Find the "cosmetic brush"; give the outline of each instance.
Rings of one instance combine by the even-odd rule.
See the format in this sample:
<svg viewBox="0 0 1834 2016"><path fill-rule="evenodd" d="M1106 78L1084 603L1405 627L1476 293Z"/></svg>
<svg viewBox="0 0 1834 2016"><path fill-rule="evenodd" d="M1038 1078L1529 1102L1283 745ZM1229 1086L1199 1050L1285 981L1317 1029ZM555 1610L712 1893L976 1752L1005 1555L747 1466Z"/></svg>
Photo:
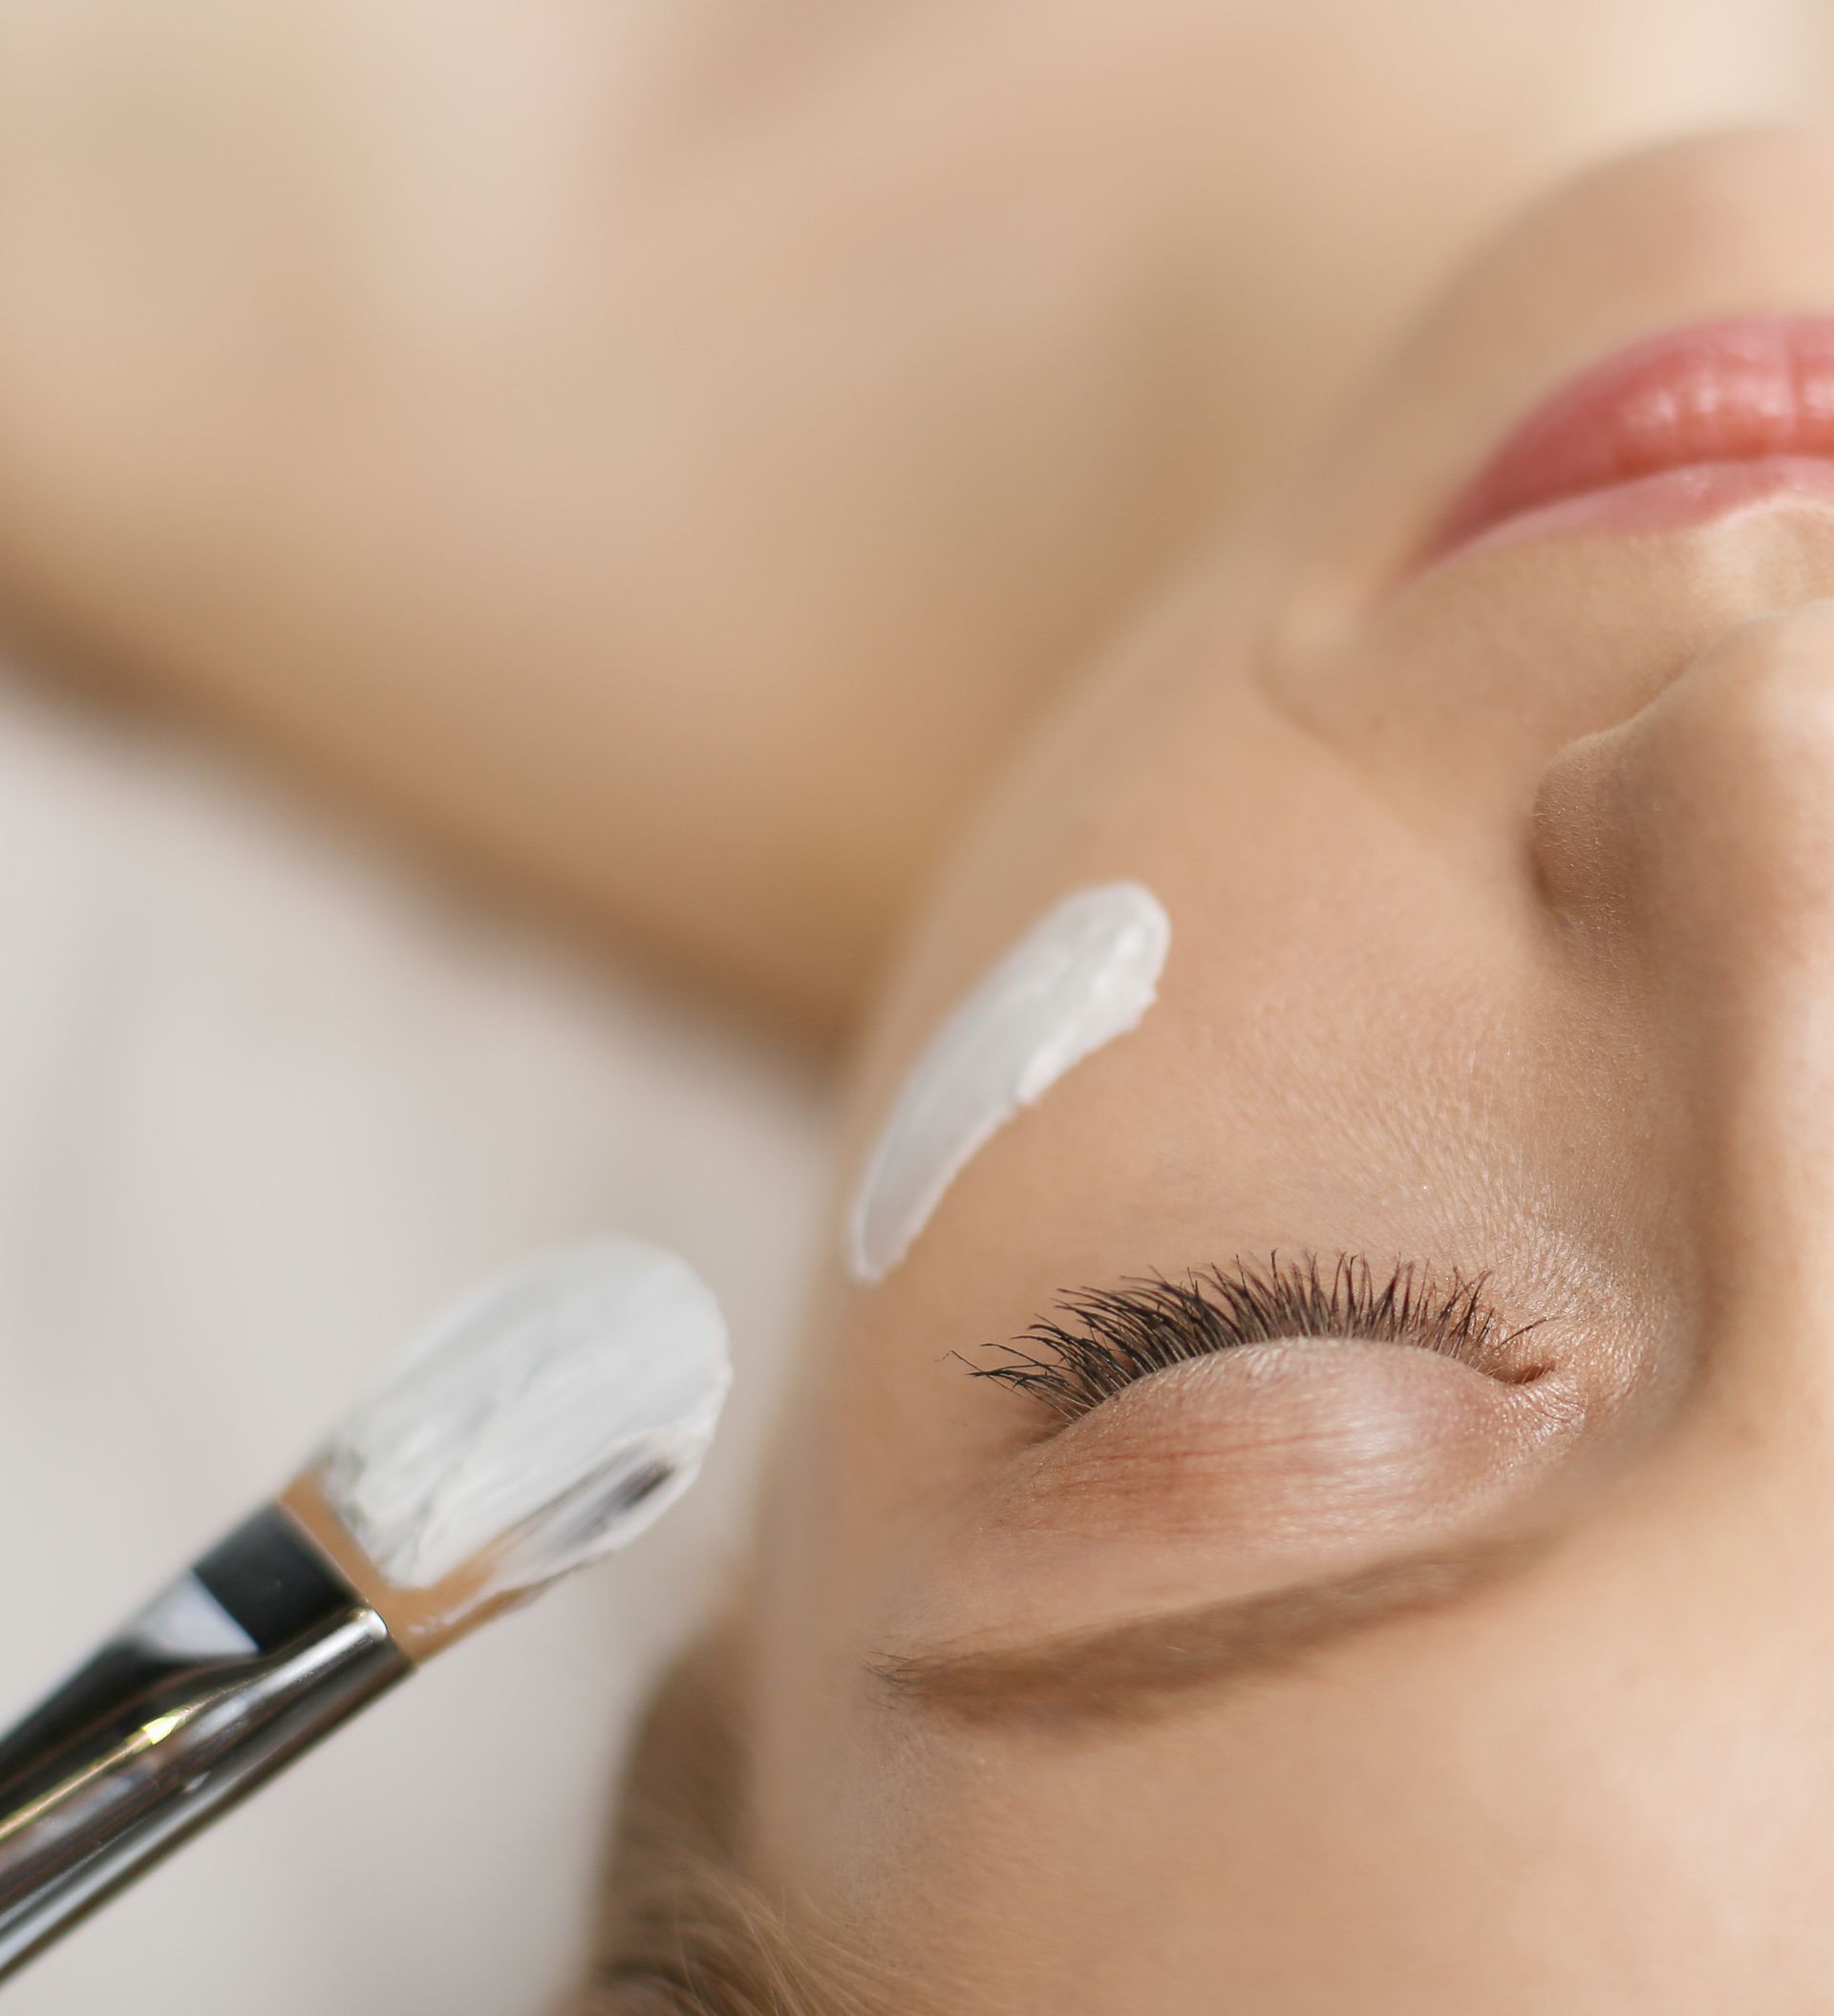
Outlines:
<svg viewBox="0 0 1834 2016"><path fill-rule="evenodd" d="M638 1241L610 1238L540 1257L485 1284L436 1321L391 1376L334 1430L290 1483L181 1575L0 1741L0 1981L109 1896L366 1705L477 1626L635 1537L692 1484L713 1435L730 1378L724 1324L713 1295L680 1259Z"/></svg>

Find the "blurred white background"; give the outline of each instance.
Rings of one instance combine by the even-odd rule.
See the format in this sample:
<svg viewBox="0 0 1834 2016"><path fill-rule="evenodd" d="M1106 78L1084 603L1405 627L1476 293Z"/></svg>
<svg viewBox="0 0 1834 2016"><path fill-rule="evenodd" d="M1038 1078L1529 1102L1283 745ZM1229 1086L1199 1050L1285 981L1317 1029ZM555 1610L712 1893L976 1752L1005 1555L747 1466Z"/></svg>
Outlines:
<svg viewBox="0 0 1834 2016"><path fill-rule="evenodd" d="M0 909L9 929L0 1010L0 1713L23 1706L156 1586L292 1472L309 1441L432 1306L478 1273L544 1242L621 1226L680 1248L716 1287L734 1327L739 1383L702 1486L636 1549L455 1649L30 1967L6 1990L9 2016L182 2009L190 2016L405 2011L512 2016L540 2009L576 1960L624 1723L647 1677L739 1560L746 1504L824 1196L824 1091L816 1072L642 979L568 958L527 927L482 915L198 749L11 683L0 685Z"/></svg>

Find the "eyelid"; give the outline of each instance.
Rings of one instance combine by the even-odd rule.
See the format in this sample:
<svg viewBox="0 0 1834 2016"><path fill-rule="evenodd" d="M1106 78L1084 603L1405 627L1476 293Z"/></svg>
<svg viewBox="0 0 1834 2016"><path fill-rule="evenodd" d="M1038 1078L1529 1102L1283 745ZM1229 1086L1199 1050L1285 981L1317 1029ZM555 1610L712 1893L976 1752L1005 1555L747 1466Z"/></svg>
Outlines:
<svg viewBox="0 0 1834 2016"><path fill-rule="evenodd" d="M925 1605L929 1638L966 1643L1028 1630L1075 1631L1200 1603L1235 1602L1367 1568L1418 1548L1465 1542L1544 1501L1540 1487L1558 1473L1586 1414L1577 1383L1558 1370L1509 1383L1439 1353L1363 1340L1328 1345L1288 1340L1237 1347L1149 1379L1004 1461L985 1491L960 1506Z"/></svg>
<svg viewBox="0 0 1834 2016"><path fill-rule="evenodd" d="M1237 1260L1174 1280L1153 1275L1063 1296L1053 1312L1013 1342L987 1348L1001 1355L993 1362L970 1366L970 1375L996 1381L1027 1394L1066 1422L1075 1421L1143 1378L1225 1350L1283 1339L1361 1339L1433 1350L1511 1382L1535 1377L1546 1366L1521 1343L1540 1326L1540 1318L1510 1322L1488 1291L1488 1277L1401 1262L1382 1275L1361 1255L1340 1254L1328 1264L1312 1253L1287 1259L1275 1253L1265 1263Z"/></svg>
<svg viewBox="0 0 1834 2016"><path fill-rule="evenodd" d="M1280 1340L1240 1347L1189 1364L1120 1395L1023 1453L1010 1469L1006 1486L1026 1499L1028 1517L1036 1518L1048 1503L1141 1537L1193 1529L1208 1537L1247 1531L1331 1535L1449 1513L1492 1487L1500 1471L1536 1454L1573 1423L1573 1389L1552 1376L1506 1383L1449 1356L1382 1342Z"/></svg>

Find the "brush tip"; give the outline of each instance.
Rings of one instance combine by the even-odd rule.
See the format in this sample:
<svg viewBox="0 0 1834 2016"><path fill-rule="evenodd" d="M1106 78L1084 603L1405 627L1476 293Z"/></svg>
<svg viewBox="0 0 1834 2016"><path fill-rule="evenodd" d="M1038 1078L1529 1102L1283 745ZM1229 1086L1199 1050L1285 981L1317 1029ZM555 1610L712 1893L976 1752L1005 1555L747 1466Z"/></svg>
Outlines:
<svg viewBox="0 0 1834 2016"><path fill-rule="evenodd" d="M437 1316L388 1378L331 1433L288 1502L329 1511L361 1558L355 1578L384 1616L403 1607L419 1624L447 1637L632 1539L691 1487L711 1443L731 1379L725 1323L714 1295L678 1256L637 1239L612 1236L544 1253L488 1280Z"/></svg>

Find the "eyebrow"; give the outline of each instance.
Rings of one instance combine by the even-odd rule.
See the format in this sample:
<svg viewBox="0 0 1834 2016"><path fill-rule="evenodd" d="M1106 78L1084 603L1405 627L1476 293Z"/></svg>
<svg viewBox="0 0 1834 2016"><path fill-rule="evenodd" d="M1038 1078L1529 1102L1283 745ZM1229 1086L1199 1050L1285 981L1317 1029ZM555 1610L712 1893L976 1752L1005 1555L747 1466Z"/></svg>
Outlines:
<svg viewBox="0 0 1834 2016"><path fill-rule="evenodd" d="M1547 1550L1549 1535L1518 1535L1455 1550L1418 1554L1335 1579L1079 1633L1062 1634L1011 1648L890 1656L868 1663L868 1669L895 1697L971 1722L1028 1722L1039 1725L1141 1721L1219 1685L1290 1669L1330 1647L1391 1623L1436 1613L1475 1597L1510 1578Z"/></svg>

